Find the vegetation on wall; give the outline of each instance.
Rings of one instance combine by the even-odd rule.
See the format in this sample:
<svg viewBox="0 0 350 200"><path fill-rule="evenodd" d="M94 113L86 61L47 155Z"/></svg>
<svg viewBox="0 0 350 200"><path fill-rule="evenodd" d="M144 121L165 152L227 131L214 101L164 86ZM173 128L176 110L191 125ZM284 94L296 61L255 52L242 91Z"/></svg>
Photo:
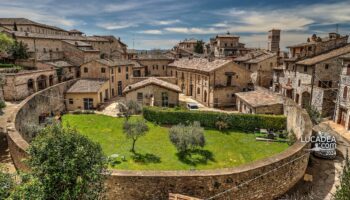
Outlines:
<svg viewBox="0 0 350 200"><path fill-rule="evenodd" d="M198 121L202 126L210 128L217 128L218 124L215 123L224 119L227 124L229 129L249 131L253 131L257 128L262 128L271 129L282 130L286 128L286 117L281 115L267 115L245 114L231 114L216 112L210 112L181 110L177 110L165 108L149 107L143 107L143 115L146 120L161 124L175 125L178 124L186 124Z"/></svg>
<svg viewBox="0 0 350 200"><path fill-rule="evenodd" d="M20 59L29 59L28 48L27 44L23 43L22 41L20 42L15 41L13 45L10 47L9 52L15 60Z"/></svg>
<svg viewBox="0 0 350 200"><path fill-rule="evenodd" d="M342 173L339 178L340 179L340 183L337 187L336 191L334 195L334 199L337 200L349 200L350 198L350 162L348 152L348 150L347 150L345 162Z"/></svg>
<svg viewBox="0 0 350 200"><path fill-rule="evenodd" d="M203 44L205 43L201 40L197 41L197 42L194 47L194 52L200 54L204 53Z"/></svg>
<svg viewBox="0 0 350 200"><path fill-rule="evenodd" d="M13 39L2 33L0 33L0 53L3 52L3 53L8 51L9 49L13 44L14 43Z"/></svg>

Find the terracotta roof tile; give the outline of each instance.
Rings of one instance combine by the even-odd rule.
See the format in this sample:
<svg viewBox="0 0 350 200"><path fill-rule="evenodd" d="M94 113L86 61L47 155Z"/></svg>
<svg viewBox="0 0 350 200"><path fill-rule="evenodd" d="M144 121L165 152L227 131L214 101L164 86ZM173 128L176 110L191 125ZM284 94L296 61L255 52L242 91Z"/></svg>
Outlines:
<svg viewBox="0 0 350 200"><path fill-rule="evenodd" d="M217 59L213 61L209 61L208 59L202 58L181 58L183 59L176 60L172 63L169 64L169 66L171 66L184 69L190 69L197 70L201 71L208 72L215 70L229 63L233 63L232 62L231 60Z"/></svg>
<svg viewBox="0 0 350 200"><path fill-rule="evenodd" d="M131 92L129 91L135 90L139 88L144 87L148 85L156 85L172 90L177 92L181 92L181 91L180 87L176 85L159 79L153 77L149 77L151 78L148 78L139 82L132 84L126 87L123 92L124 93Z"/></svg>
<svg viewBox="0 0 350 200"><path fill-rule="evenodd" d="M283 103L283 101L282 97L279 96L262 90L255 90L257 91L243 92L235 93L235 95L251 106L254 107L258 107L270 105L281 104Z"/></svg>
<svg viewBox="0 0 350 200"><path fill-rule="evenodd" d="M102 86L105 83L109 81L102 79L80 79L75 83L68 89L67 93L93 93L98 92L98 91Z"/></svg>

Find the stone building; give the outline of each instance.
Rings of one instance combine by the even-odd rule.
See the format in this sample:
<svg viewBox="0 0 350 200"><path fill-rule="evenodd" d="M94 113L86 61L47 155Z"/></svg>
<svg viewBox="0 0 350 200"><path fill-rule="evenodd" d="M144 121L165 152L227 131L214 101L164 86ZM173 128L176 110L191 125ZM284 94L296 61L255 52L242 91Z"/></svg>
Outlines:
<svg viewBox="0 0 350 200"><path fill-rule="evenodd" d="M53 85L57 83L57 75L55 69L44 69L42 70L18 70L1 71L3 76L4 82L1 89L3 92L4 99L7 101L15 101L22 100L34 93L41 90Z"/></svg>
<svg viewBox="0 0 350 200"><path fill-rule="evenodd" d="M66 104L67 110L71 111L76 110L90 110L98 108L99 106L110 98L109 93L109 81L104 79L80 79L69 88L65 95Z"/></svg>
<svg viewBox="0 0 350 200"><path fill-rule="evenodd" d="M274 114L276 115L283 114L283 101L282 97L279 96L268 91L262 90L254 90L256 91L242 92L236 93L237 108L239 112L253 114Z"/></svg>
<svg viewBox="0 0 350 200"><path fill-rule="evenodd" d="M108 80L109 84L109 94L108 96L114 97L123 95L123 91L126 86L130 84L131 79L133 72L133 68L135 67L139 69L139 65L133 61L127 60L122 60L96 59L81 65L81 77L91 79L104 79Z"/></svg>
<svg viewBox="0 0 350 200"><path fill-rule="evenodd" d="M297 103L305 108L312 105L314 107L325 116L332 116L335 108L335 100L342 67L339 57L350 52L350 46L347 42L348 36L342 36L338 34L330 33L329 37L323 38L318 37L315 35L308 39L308 42L289 47L290 51L289 58L285 59L283 66L277 67L274 69L273 86L273 91L278 92L292 99Z"/></svg>
<svg viewBox="0 0 350 200"><path fill-rule="evenodd" d="M186 39L182 41L181 41L176 45L176 49L177 48L189 51L190 52L194 52L195 48L196 45L199 40L195 39L191 38L193 39Z"/></svg>
<svg viewBox="0 0 350 200"><path fill-rule="evenodd" d="M163 80L152 77L140 81L129 85L125 88L123 92L125 95L127 101L133 100L143 105L151 106L170 107L176 107L179 103L179 93L181 92L180 88L176 85Z"/></svg>
<svg viewBox="0 0 350 200"><path fill-rule="evenodd" d="M138 62L140 65L144 67L145 75L146 76L166 76L167 68L169 63L173 62L174 59L170 58L167 56L163 54L152 54L144 53L142 54L138 54L134 60Z"/></svg>
<svg viewBox="0 0 350 200"><path fill-rule="evenodd" d="M336 110L335 114L333 118L335 122L343 126L346 130L350 130L350 97L349 93L350 87L350 54L347 54L339 58L342 60L342 68L340 77L339 90L336 100Z"/></svg>
<svg viewBox="0 0 350 200"><path fill-rule="evenodd" d="M268 50L272 52L278 53L280 50L279 43L280 45L280 34L281 30L277 29L273 29L268 32Z"/></svg>
<svg viewBox="0 0 350 200"><path fill-rule="evenodd" d="M63 29L57 27L39 23L30 20L25 18L0 18L0 26L4 27L8 30L24 32L36 33L50 35L68 35L71 33Z"/></svg>
<svg viewBox="0 0 350 200"><path fill-rule="evenodd" d="M246 91L250 90L252 85L249 71L230 60L226 60L220 59L211 61L207 59L199 58L181 58L183 59L176 60L170 64L167 71L167 76L177 77L177 84L185 95L189 96L206 106L213 107L234 107L236 103L235 94L237 92Z"/></svg>
<svg viewBox="0 0 350 200"><path fill-rule="evenodd" d="M50 62L38 62L37 64L37 68L40 69L55 69L56 71L57 76L57 80L59 83L65 81L77 78L80 78L80 67L72 64L66 61L60 60L56 61Z"/></svg>
<svg viewBox="0 0 350 200"><path fill-rule="evenodd" d="M210 41L209 45L206 47L206 51L208 55L212 55L219 58L228 57L234 57L243 55L250 50L245 48L245 44L239 42L239 36L233 35L228 32L227 34L219 35L218 34L215 38L211 38Z"/></svg>
<svg viewBox="0 0 350 200"><path fill-rule="evenodd" d="M91 44L79 41L62 40L62 44L63 58L67 59L68 60L73 64L77 66L79 66L92 60L99 59L100 57L100 51L93 48Z"/></svg>
<svg viewBox="0 0 350 200"><path fill-rule="evenodd" d="M243 56L240 56L234 59L234 62L245 68L251 72L252 81L255 85L260 86L267 88L269 88L272 86L273 74L273 68L278 66L276 53L274 53L264 50L258 50L260 49L249 52Z"/></svg>

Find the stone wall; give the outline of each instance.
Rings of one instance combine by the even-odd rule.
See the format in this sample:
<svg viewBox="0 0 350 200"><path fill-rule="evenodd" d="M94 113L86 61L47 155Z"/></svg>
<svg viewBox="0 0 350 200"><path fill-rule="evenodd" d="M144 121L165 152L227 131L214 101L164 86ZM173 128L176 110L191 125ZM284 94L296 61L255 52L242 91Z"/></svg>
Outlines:
<svg viewBox="0 0 350 200"><path fill-rule="evenodd" d="M65 110L65 105L63 100L65 91L67 91L70 86L75 83L76 80L73 80L61 83L36 93L30 96L23 101L13 113L13 115L8 120L7 130L8 138L8 142L11 155L14 163L17 169L22 170L28 170L22 159L26 158L27 156L26 150L29 145L27 142L31 140L31 136L25 131L30 125L39 123L39 116L43 114L59 113Z"/></svg>
<svg viewBox="0 0 350 200"><path fill-rule="evenodd" d="M259 199L266 200L275 198L283 194L302 178L305 172L307 166L309 154L305 149L309 148L309 144L303 143L298 140L295 144L283 152L274 156L233 168L210 170L186 171L132 171L112 170L111 174L107 177L106 183L108 188L107 192L109 199L128 199L132 200L145 199L168 199L168 193L177 193L191 196L199 198L207 198L229 189L236 188L215 199L227 199L231 198L248 200ZM21 104L10 121L8 128L8 133L10 150L15 164L18 169L25 170L26 166L22 163L22 159L26 157L25 149L28 147L27 136L23 132L24 122L30 122L37 123L38 116L43 112L58 112L65 108L63 102L59 100L63 93L74 81L70 81L55 86L42 91L26 99ZM299 107L291 100L285 99L284 105L284 109L287 120L288 129L293 131L299 138L309 136L312 130L312 124L306 112ZM57 95L57 100L45 97L45 95Z"/></svg>

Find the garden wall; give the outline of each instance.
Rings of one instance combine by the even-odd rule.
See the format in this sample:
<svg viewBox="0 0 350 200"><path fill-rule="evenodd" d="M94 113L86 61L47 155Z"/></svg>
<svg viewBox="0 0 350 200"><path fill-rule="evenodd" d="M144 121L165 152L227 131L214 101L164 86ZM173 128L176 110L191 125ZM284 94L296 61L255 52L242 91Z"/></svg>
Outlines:
<svg viewBox="0 0 350 200"><path fill-rule="evenodd" d="M126 199L130 200L161 199L168 199L168 193L176 193L201 198L206 198L235 187L239 185L239 189L236 188L214 199L234 199L251 200L259 199L266 200L275 198L283 194L302 178L307 166L309 153L303 150L309 148L309 144L302 143L299 141L283 152L274 156L237 167L231 168L212 170L166 171L132 171L112 170L106 182L108 188L107 194L110 199ZM24 132L24 124L28 122L34 123L38 123L38 116L44 112L59 112L64 108L63 97L63 93L74 81L58 84L57 85L35 94L23 101L9 123L8 130L9 145L12 157L17 168L21 170L27 169L21 160L27 156L25 152L28 146L27 140L31 137ZM287 117L287 126L289 130L293 130L298 137L311 135L312 125L307 113L290 100L285 100L285 114ZM44 96L57 94L57 101Z"/></svg>
<svg viewBox="0 0 350 200"><path fill-rule="evenodd" d="M24 151L29 147L28 142L34 137L26 132L33 126L39 124L39 116L46 116L52 114L57 114L61 112L65 111L64 93L68 90L68 88L76 82L76 80L72 80L70 81L64 82L45 89L34 94L30 96L21 102L18 107L8 121L7 129L8 141L10 152L14 163L17 169L24 170L28 170L24 163L22 159L27 157L27 153Z"/></svg>

